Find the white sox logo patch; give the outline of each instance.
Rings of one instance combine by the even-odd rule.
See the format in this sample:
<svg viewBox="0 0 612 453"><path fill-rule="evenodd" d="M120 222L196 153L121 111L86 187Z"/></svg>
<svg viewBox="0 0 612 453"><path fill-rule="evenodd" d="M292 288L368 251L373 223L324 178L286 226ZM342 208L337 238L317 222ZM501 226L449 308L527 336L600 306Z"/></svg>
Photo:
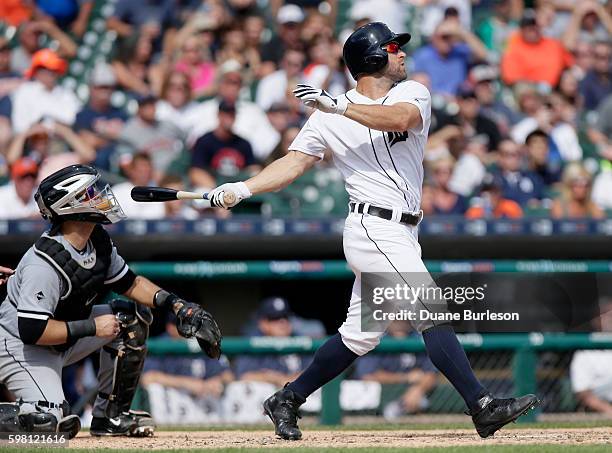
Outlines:
<svg viewBox="0 0 612 453"><path fill-rule="evenodd" d="M408 131L403 131L405 132L387 132L387 139L389 142L389 146L391 147L395 144L402 141L406 141L408 137Z"/></svg>
<svg viewBox="0 0 612 453"><path fill-rule="evenodd" d="M35 296L36 297L38 301L42 300L45 296L43 292L41 291L40 291L36 293Z"/></svg>

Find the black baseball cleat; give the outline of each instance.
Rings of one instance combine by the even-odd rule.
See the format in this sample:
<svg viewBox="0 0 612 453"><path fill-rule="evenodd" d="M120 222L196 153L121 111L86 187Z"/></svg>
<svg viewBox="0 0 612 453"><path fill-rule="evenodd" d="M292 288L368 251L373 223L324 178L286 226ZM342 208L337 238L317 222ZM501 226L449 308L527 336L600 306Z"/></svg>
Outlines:
<svg viewBox="0 0 612 453"><path fill-rule="evenodd" d="M264 412L272 421L275 427L275 434L281 438L287 440L301 440L302 434L297 424L297 419L301 417L298 412L299 407L307 400L286 387L265 400L263 404Z"/></svg>
<svg viewBox="0 0 612 453"><path fill-rule="evenodd" d="M468 412L467 414L472 416L473 422L479 435L483 438L491 436L498 430L508 423L513 422L521 416L537 406L540 402L536 395L530 394L516 398L501 399L493 398L489 393L479 399L478 403L481 408L476 413L472 414Z"/></svg>
<svg viewBox="0 0 612 453"><path fill-rule="evenodd" d="M93 417L89 433L93 436L119 436L142 437L153 436L156 426L154 421L149 413L142 411L129 411L114 418L106 417Z"/></svg>

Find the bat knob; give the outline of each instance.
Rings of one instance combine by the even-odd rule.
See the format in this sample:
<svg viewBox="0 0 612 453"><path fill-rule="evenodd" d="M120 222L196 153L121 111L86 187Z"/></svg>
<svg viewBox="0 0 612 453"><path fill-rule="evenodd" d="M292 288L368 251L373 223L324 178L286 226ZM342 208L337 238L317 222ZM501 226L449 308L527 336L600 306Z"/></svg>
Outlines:
<svg viewBox="0 0 612 453"><path fill-rule="evenodd" d="M232 206L234 205L236 201L236 197L235 193L231 192L224 192L223 197L224 202L226 206Z"/></svg>

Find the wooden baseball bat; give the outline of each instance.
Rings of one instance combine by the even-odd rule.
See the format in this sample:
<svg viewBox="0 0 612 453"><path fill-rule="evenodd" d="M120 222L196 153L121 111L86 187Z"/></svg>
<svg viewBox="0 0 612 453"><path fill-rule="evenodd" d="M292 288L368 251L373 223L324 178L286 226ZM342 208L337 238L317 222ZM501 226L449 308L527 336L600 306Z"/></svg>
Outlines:
<svg viewBox="0 0 612 453"><path fill-rule="evenodd" d="M189 200L208 199L208 193L201 193L186 191L182 191L161 187L136 186L131 191L131 196L133 200L140 202L162 202L178 200ZM235 203L236 195L232 192L224 192L223 199L225 204L229 206Z"/></svg>

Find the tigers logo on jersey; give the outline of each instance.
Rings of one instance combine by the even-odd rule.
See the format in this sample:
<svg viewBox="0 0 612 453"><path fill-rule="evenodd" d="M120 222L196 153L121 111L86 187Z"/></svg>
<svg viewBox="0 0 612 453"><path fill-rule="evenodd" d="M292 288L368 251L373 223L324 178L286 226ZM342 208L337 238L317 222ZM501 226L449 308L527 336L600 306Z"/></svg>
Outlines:
<svg viewBox="0 0 612 453"><path fill-rule="evenodd" d="M389 146L391 147L395 144L402 141L406 141L408 137L408 131L403 131L405 132L387 132L388 142L389 140Z"/></svg>

